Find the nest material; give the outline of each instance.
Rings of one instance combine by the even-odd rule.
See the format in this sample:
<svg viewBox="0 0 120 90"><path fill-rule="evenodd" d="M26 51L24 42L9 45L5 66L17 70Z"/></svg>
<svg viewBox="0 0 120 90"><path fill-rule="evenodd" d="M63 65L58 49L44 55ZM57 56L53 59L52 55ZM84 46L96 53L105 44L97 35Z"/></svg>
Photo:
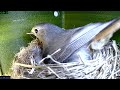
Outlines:
<svg viewBox="0 0 120 90"><path fill-rule="evenodd" d="M94 59L92 60L80 60L84 63L75 62L63 63L58 62L53 59L51 55L48 55L48 56L42 59L41 45L37 44L39 43L38 40L34 40L28 45L30 46L21 49L15 56L15 58L12 67L13 72L12 74L12 78L27 79L118 79L120 76L120 52L119 45L117 45L115 41L110 42L101 50L97 51L93 51L93 55ZM45 64L42 62L46 59L45 58L49 58L55 62L55 64Z"/></svg>
<svg viewBox="0 0 120 90"><path fill-rule="evenodd" d="M31 43L29 43L28 47L23 47L19 50L21 51L17 53L14 58L12 66L12 77L17 78L19 78L19 76L24 75L24 74L28 68L29 69L31 68L21 66L16 64L17 63L29 65L31 65L32 62L33 64L36 60L37 63L41 58L42 60L42 46L38 40L39 39L34 39L36 40L31 41Z"/></svg>

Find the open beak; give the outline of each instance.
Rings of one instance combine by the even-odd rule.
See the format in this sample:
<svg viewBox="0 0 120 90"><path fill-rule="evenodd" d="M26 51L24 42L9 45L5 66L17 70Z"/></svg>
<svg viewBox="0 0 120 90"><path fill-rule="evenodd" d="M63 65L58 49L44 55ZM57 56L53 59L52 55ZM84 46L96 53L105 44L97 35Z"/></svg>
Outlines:
<svg viewBox="0 0 120 90"><path fill-rule="evenodd" d="M26 34L30 34L31 35L32 34L33 36L33 33L31 31L30 33L26 33Z"/></svg>
<svg viewBox="0 0 120 90"><path fill-rule="evenodd" d="M33 38L34 39L37 37L33 34L35 33L29 32L31 33L25 33L29 35Z"/></svg>

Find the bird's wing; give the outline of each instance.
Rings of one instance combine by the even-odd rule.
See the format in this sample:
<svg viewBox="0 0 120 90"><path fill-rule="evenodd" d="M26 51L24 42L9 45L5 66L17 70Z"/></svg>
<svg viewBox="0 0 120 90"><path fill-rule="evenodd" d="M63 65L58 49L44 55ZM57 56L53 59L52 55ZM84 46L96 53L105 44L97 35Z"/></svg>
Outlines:
<svg viewBox="0 0 120 90"><path fill-rule="evenodd" d="M99 33L96 35L93 41L97 41L101 39L106 37L106 36L115 32L120 29L120 18L116 18L118 19L114 19L114 21L109 25L105 28Z"/></svg>
<svg viewBox="0 0 120 90"><path fill-rule="evenodd" d="M81 30L79 31L78 29L77 33L74 34L71 39L69 43L66 45L62 47L61 48L61 52L57 53L59 55L54 56L56 60L63 62L65 60L75 51L80 48L87 43L91 41L95 38L96 35L99 35L97 34L104 30L108 28L115 23L119 21L119 17L118 19L114 19L108 22L104 23L101 24L101 23L90 24L86 26L83 26L85 27ZM118 26L120 27L119 23Z"/></svg>
<svg viewBox="0 0 120 90"><path fill-rule="evenodd" d="M104 45L106 45L109 41L112 36L113 36L114 32L115 32L120 29L120 18L116 18L118 19L115 19L115 21L105 28L99 33L96 35L90 44L90 48L96 50L102 49Z"/></svg>

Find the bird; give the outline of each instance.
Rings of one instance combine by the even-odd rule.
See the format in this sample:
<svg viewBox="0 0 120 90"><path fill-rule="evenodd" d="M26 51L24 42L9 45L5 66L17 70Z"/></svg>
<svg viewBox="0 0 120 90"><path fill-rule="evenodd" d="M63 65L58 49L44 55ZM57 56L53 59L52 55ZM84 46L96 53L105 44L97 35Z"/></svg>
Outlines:
<svg viewBox="0 0 120 90"><path fill-rule="evenodd" d="M64 29L54 24L50 23L40 23L34 26L29 34L32 34L36 36L36 38L38 38L42 44L43 48L43 57L45 57L53 53L60 48L62 50L55 55L53 55L53 58L58 61L61 62L79 62L81 58L82 59L86 59L87 60L92 59L91 53L92 54L91 50L97 50L101 49L108 43L110 39L113 35L113 33L120 29L120 17L113 19L109 21L103 23L101 22L94 23L90 23L81 27L78 27L70 29ZM51 63L50 59L48 62L50 62Z"/></svg>
<svg viewBox="0 0 120 90"><path fill-rule="evenodd" d="M120 29L120 18L118 18L114 19L114 22L109 25L99 33L96 35L91 44L91 48L97 50L102 49L104 45L106 45L109 41L110 39L116 31Z"/></svg>

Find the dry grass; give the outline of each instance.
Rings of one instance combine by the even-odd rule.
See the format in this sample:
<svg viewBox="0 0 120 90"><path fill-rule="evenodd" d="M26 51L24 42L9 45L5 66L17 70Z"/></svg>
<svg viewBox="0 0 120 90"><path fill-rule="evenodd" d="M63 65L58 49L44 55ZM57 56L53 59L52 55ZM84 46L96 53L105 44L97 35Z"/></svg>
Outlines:
<svg viewBox="0 0 120 90"><path fill-rule="evenodd" d="M64 63L60 63L54 60L51 55L48 55L46 58L50 58L56 63L54 64L44 64L43 62L45 58L38 60L42 60L38 64L34 62L36 58L35 57L39 57L38 56L34 56L36 55L36 53L40 53L38 54L40 57L38 58L42 58L41 49L39 45L37 40L35 40L31 42L28 47L22 48L19 53L16 54L12 67L12 78L23 79L118 79L120 75L120 50L118 45L117 45L115 41L109 42L109 44L105 46L102 50L98 51L94 51L93 54L94 59L92 60L83 60L81 61L85 63L82 63L82 64L78 62ZM33 55L34 57L33 59Z"/></svg>

